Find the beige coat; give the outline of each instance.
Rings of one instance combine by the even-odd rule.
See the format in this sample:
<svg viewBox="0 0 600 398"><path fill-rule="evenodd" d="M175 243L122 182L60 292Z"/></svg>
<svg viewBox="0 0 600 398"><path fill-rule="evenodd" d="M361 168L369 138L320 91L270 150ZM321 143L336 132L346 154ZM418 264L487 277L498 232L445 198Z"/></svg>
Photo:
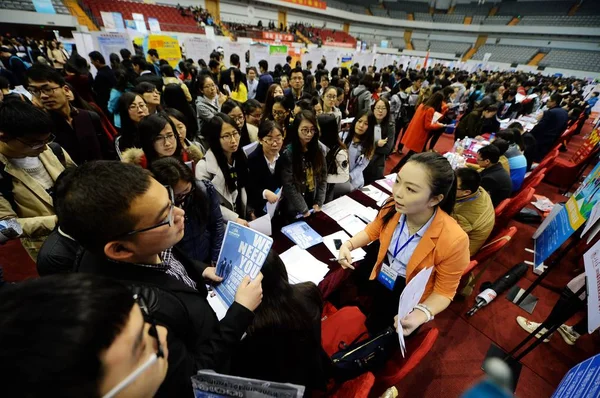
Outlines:
<svg viewBox="0 0 600 398"><path fill-rule="evenodd" d="M179 85L182 89L185 95L187 102L192 102L192 97L186 84L185 84L179 79L175 77L163 77L163 92L167 84L174 84Z"/></svg>
<svg viewBox="0 0 600 398"><path fill-rule="evenodd" d="M488 238L493 229L495 221L495 217L494 208L489 194L481 186L477 192L461 199L457 199L452 216L467 234L469 238L469 248L471 257L481 248Z"/></svg>
<svg viewBox="0 0 600 398"><path fill-rule="evenodd" d="M14 210L6 198L0 195L0 220L16 218L23 230L21 243L35 261L38 252L45 239L56 226L57 218L54 211L52 198L40 184L24 170L13 165L4 155L0 154L0 161L6 173L12 176L13 194L16 208ZM65 169L62 164L49 147L38 156L54 182ZM67 167L76 165L65 151L65 159Z"/></svg>

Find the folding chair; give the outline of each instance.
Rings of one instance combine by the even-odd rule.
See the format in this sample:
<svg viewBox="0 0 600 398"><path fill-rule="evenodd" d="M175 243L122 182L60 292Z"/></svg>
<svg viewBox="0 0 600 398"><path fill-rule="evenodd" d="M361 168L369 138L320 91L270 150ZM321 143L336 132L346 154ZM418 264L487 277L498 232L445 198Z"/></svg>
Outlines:
<svg viewBox="0 0 600 398"><path fill-rule="evenodd" d="M399 351L385 364L384 368L379 371L375 372L375 385L373 388L374 396L378 397L388 388L396 385L418 366L433 346L439 335L439 331L436 327L426 330L420 330L417 334L406 339L406 357L403 357Z"/></svg>
<svg viewBox="0 0 600 398"><path fill-rule="evenodd" d="M544 168L532 178L528 178L527 181L522 186L518 192L525 191L529 188L537 188L537 187L543 180L545 178L547 169L545 168Z"/></svg>
<svg viewBox="0 0 600 398"><path fill-rule="evenodd" d="M496 219L494 229L492 232L492 236L495 236L499 230L505 228L509 221L525 207L529 204L532 199L535 192L535 188L528 188L521 191L518 195L513 198L506 204L504 209L501 213Z"/></svg>

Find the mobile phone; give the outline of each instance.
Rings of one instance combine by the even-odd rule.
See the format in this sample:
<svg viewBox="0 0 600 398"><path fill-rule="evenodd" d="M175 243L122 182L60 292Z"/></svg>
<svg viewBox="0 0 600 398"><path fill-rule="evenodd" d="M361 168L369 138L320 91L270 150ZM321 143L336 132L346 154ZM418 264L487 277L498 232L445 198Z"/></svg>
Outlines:
<svg viewBox="0 0 600 398"><path fill-rule="evenodd" d="M334 241L335 249L338 250L340 249L342 245L342 241L339 239L334 239Z"/></svg>

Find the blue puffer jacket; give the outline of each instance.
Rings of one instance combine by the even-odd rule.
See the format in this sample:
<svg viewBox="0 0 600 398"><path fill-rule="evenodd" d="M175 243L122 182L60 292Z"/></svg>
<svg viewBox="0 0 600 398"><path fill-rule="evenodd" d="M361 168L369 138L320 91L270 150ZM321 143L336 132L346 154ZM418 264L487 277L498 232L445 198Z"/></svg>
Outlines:
<svg viewBox="0 0 600 398"><path fill-rule="evenodd" d="M193 259L205 263L216 262L223 242L225 226L220 208L219 198L213 186L209 181L203 180L196 180L196 189L200 190L209 201L209 217L208 222L201 224L197 217L194 216L191 207L191 195L187 200L183 207L186 212L185 221L185 234L183 238L176 246Z"/></svg>

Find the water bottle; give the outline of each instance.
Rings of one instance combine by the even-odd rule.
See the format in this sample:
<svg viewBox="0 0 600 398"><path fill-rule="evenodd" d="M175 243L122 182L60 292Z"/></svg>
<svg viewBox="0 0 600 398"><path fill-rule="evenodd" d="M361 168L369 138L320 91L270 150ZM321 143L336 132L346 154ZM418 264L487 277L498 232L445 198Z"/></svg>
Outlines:
<svg viewBox="0 0 600 398"><path fill-rule="evenodd" d="M492 132L490 135L489 141L490 143L494 141L495 139L495 134L496 136L495 132Z"/></svg>
<svg viewBox="0 0 600 398"><path fill-rule="evenodd" d="M10 219L0 221L0 244L4 243L9 240L18 238L23 232L21 226L14 217Z"/></svg>
<svg viewBox="0 0 600 398"><path fill-rule="evenodd" d="M453 147L452 152L452 153L456 153L456 152L460 145L460 140L458 139L457 138Z"/></svg>

